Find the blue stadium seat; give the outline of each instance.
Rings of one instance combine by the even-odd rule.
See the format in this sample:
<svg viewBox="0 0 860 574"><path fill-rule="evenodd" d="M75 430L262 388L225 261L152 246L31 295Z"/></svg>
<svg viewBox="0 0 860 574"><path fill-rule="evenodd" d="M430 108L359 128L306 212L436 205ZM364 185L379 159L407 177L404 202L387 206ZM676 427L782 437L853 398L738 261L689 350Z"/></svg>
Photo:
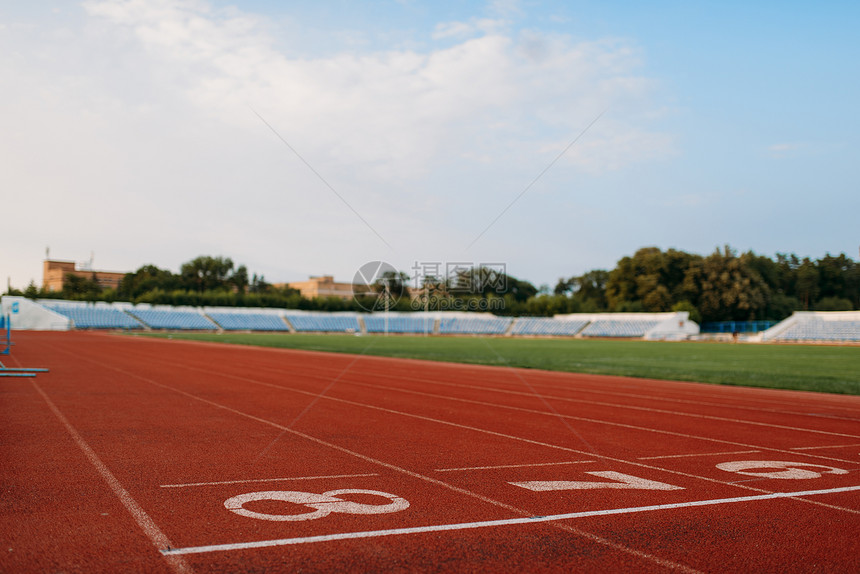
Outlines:
<svg viewBox="0 0 860 574"><path fill-rule="evenodd" d="M512 335L535 335L558 336L574 336L580 331L589 323L589 319L571 320L564 320L549 318L521 318L517 319L511 332Z"/></svg>
<svg viewBox="0 0 860 574"><path fill-rule="evenodd" d="M127 310L129 313L153 329L184 330L217 330L218 326L198 312L170 309L139 309L135 308Z"/></svg>
<svg viewBox="0 0 860 574"><path fill-rule="evenodd" d="M646 332L658 325L659 321L655 320L643 320L630 319L628 320L596 320L587 326L582 332L582 336L595 337L620 337L624 338L643 337Z"/></svg>
<svg viewBox="0 0 860 574"><path fill-rule="evenodd" d="M778 335L774 340L793 341L860 341L860 321L844 320L830 320L813 319L797 322Z"/></svg>
<svg viewBox="0 0 860 574"><path fill-rule="evenodd" d="M89 304L59 303L47 303L43 301L43 306L70 319L76 329L143 329L141 323L119 309L109 307L95 306Z"/></svg>
<svg viewBox="0 0 860 574"><path fill-rule="evenodd" d="M219 325L224 330L274 331L289 331L289 328L279 315L260 313L247 313L224 311L211 311L206 314Z"/></svg>
<svg viewBox="0 0 860 574"><path fill-rule="evenodd" d="M495 317L491 315L483 318L448 317L441 319L439 330L440 334L477 334L500 335L505 334L514 319L506 317Z"/></svg>
<svg viewBox="0 0 860 574"><path fill-rule="evenodd" d="M297 332L360 332L360 327L357 317L353 315L308 314L293 314L285 316Z"/></svg>
<svg viewBox="0 0 860 574"><path fill-rule="evenodd" d="M432 333L434 329L434 317L417 314L413 316L398 316L400 315L389 316L387 320L387 332L392 333L407 333L418 334L427 332ZM381 333L386 331L386 319L384 315L369 315L364 318L366 329L368 333Z"/></svg>

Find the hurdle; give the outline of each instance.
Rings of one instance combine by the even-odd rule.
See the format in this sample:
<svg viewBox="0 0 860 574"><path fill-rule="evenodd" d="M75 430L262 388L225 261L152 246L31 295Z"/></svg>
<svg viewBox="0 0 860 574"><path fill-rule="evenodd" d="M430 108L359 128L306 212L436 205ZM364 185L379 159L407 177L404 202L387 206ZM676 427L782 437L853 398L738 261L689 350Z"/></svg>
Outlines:
<svg viewBox="0 0 860 574"><path fill-rule="evenodd" d="M35 377L38 372L49 372L49 369L44 368L7 367L0 361L0 377ZM2 351L0 351L0 355L10 355L11 348L14 344L11 339L11 318L8 314L4 317L0 314L0 329L5 330L5 339L2 343L4 347Z"/></svg>

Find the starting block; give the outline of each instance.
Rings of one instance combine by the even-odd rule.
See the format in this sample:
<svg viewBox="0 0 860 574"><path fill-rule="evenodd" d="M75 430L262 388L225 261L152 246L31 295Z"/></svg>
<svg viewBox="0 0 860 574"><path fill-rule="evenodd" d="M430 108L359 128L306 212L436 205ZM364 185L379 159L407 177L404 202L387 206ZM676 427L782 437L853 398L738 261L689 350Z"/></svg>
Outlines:
<svg viewBox="0 0 860 574"><path fill-rule="evenodd" d="M50 371L46 368L29 368L7 367L0 361L0 377L35 377L37 373ZM5 347L0 351L0 355L10 355L11 348L14 344L11 340L11 319L8 315L5 317L0 316L0 329L5 328L5 341L1 343Z"/></svg>

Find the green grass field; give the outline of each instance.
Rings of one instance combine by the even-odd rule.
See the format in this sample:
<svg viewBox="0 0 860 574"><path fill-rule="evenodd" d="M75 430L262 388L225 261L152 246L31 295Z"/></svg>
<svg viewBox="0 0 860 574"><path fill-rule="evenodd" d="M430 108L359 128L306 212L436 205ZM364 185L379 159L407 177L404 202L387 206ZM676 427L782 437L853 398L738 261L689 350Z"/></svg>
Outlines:
<svg viewBox="0 0 860 574"><path fill-rule="evenodd" d="M173 333L146 335L161 337L259 346L419 359L585 373L617 375L661 379L860 395L860 348L853 346L771 345L694 342L661 342L560 339L528 339L472 337L374 336L241 333Z"/></svg>

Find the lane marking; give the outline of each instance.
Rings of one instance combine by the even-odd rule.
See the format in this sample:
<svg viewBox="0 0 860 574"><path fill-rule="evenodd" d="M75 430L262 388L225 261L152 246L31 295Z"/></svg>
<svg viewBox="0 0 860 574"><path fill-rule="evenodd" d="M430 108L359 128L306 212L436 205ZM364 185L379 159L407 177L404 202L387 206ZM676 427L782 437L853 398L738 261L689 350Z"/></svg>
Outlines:
<svg viewBox="0 0 860 574"><path fill-rule="evenodd" d="M130 514L152 544L162 553L171 569L178 574L192 573L193 571L189 564L179 556L164 553L172 548L171 542L147 513L121 484L96 453L82 437L38 384L33 380L33 386L43 399L53 413L62 424L89 461Z"/></svg>
<svg viewBox="0 0 860 574"><path fill-rule="evenodd" d="M857 444L841 445L815 446L807 447L792 447L788 450L796 450L800 451L807 450L826 449L841 448L854 448L860 446L860 443Z"/></svg>
<svg viewBox="0 0 860 574"><path fill-rule="evenodd" d="M234 496L224 502L224 508L238 515L255 519L271 521L298 521L311 520L325 517L332 513L361 514L384 514L402 511L410 506L409 502L399 496L379 491L362 489L339 489L325 492L321 494L292 491L275 491L255 492ZM261 500L271 500L292 503L313 508L315 511L299 514L275 514L251 511L243 507L247 503ZM389 502L385 504L364 504L342 499L336 495L363 494L386 498Z"/></svg>
<svg viewBox="0 0 860 574"><path fill-rule="evenodd" d="M642 427L609 421L568 415L557 415L566 418L600 424L675 436L744 447L750 447L774 452L793 453L789 450L737 442L646 427ZM358 386L399 391L405 393L438 398L452 401L476 404L544 415L553 414L548 412L494 403L453 397L393 387L350 381L345 381ZM183 363L160 360L162 364L199 372L242 381L304 395L316 396L315 393L218 371L213 371ZM493 432L430 418L349 400L326 396L327 400L360 406L367 408L430 420L477 430L484 432ZM426 379L419 380L441 385L488 390L533 397L533 395L517 391L510 391L458 383L448 383ZM845 463L854 462L843 459L813 454L807 454L806 456ZM588 456L595 456L593 452L573 451ZM302 376L310 378L322 378L317 376L302 374ZM562 400L569 400L563 397L550 397ZM264 367L260 371L273 370ZM411 381L420 379L410 377ZM279 374L283 375L282 369ZM120 369L112 368L124 372Z"/></svg>
<svg viewBox="0 0 860 574"><path fill-rule="evenodd" d="M816 464L780 461L733 461L716 464L716 468L729 472L761 478L797 480L820 478L824 474L842 475L849 474L847 470ZM819 472L801 467L811 467L817 469L826 469Z"/></svg>
<svg viewBox="0 0 860 574"><path fill-rule="evenodd" d="M860 435L835 432L784 425L709 415L638 406L570 398L550 395L545 395L540 398L567 402L601 406L686 417L760 426L800 432L812 433L851 438L860 438ZM453 400L468 402L472 400L447 396L404 389L399 387L394 387L369 383L352 381L347 379L345 383L361 386L386 390L392 390L407 393L421 394ZM521 396L534 398L536 395L517 391L504 391L507 393ZM555 412L535 411L567 418L577 418ZM508 406L496 403L489 403L504 408ZM448 383L439 383L445 385L452 385Z"/></svg>
<svg viewBox="0 0 860 574"><path fill-rule="evenodd" d="M326 387L312 399L298 415L294 417L288 428L294 427L299 420L314 407L317 403L334 385L338 381L349 371L352 366L358 362L362 355L376 343L373 339L370 344L364 349L360 355L355 357L350 363L339 372L337 376L331 379ZM286 431L282 431L279 435L266 446L254 460L251 464L255 464L282 438Z"/></svg>
<svg viewBox="0 0 860 574"><path fill-rule="evenodd" d="M660 491L681 490L685 488L677 486L633 476L613 471L593 471L584 473L597 477L608 479L615 482L575 481L537 481L509 482L509 484L533 491L540 492L566 490L611 489L658 490Z"/></svg>
<svg viewBox="0 0 860 574"><path fill-rule="evenodd" d="M518 468L535 467L561 465L580 464L593 463L597 461L584 460L582 461L568 461L558 462L536 463L527 464L505 465L471 467L455 468L435 469L436 472L449 472L460 471L483 470L501 469L510 468Z"/></svg>
<svg viewBox="0 0 860 574"><path fill-rule="evenodd" d="M695 388L691 391L688 385L696 385L696 382L660 381L664 385L668 383L678 383L684 387L675 386L673 390L688 396L695 394L697 400L686 398L645 395L634 392L608 391L604 388L583 387L584 383L593 384L593 381L578 380L577 392L625 397L719 407L729 409L739 409L770 413L796 415L852 421L860 421L858 417L845 417L834 414L790 411L736 404L736 397L723 395L703 394L702 389ZM400 381L411 381L470 388L496 392L532 395L497 387L447 383L436 380L413 376L393 375L371 369L361 370L362 374L383 378L390 378ZM258 370L272 372L283 376L287 372L307 378L329 380L322 374L336 370L315 365L304 365L301 370L297 369L285 370L292 365L277 363L277 367L267 365L257 366ZM541 377L535 384L554 390L570 390L566 380L562 387L555 383L556 379L569 377L572 373L554 372L545 372L537 373L529 370L528 376L533 379ZM747 395L742 398L749 403L764 403L769 406L776 405L796 406L796 401L789 402L772 397L765 399ZM445 365L434 362L411 360L415 362L423 362L429 366L444 369ZM825 404L820 406L826 408L837 408L844 410L844 404ZM732 403L701 401L702 397L723 401L730 400ZM457 364L458 370L467 369L476 365ZM618 387L638 390L642 385L632 386L628 384ZM723 387L726 392L742 391L746 389ZM206 345L205 343L184 341L184 344ZM396 361L401 359L374 357L378 359ZM613 376L614 379L624 379L633 380L628 377ZM579 375L586 377L603 377L603 375ZM309 371L320 374L308 374ZM365 362L365 367L371 366Z"/></svg>
<svg viewBox="0 0 860 574"><path fill-rule="evenodd" d="M378 473L365 473L363 474L351 474L293 477L258 479L252 479L225 481L208 482L177 484L170 484L160 485L161 488L178 488L223 485L236 484L259 483L286 481L294 481L344 478L367 477L379 476Z"/></svg>
<svg viewBox="0 0 860 574"><path fill-rule="evenodd" d="M54 346L54 349L99 366L188 397L198 401L258 422L289 432L294 435L355 457L433 484L524 516L531 516L527 511L480 494L445 482L371 457L287 427L266 419L240 411L171 386L99 361L82 357L80 352L73 352ZM561 523L552 523L554 527L612 549L653 563L671 569L690 574L703 574L702 572L679 563L647 553L592 533ZM162 364L168 365L172 364L184 369L200 372L207 372L211 374L284 390L292 389L251 379L191 367L187 364L167 362L162 360ZM741 487L762 492L766 491L749 487ZM147 358L152 363L152 357Z"/></svg>
<svg viewBox="0 0 860 574"><path fill-rule="evenodd" d="M833 414L790 411L744 405L709 402L697 400L653 396L637 393L600 390L578 386L576 392L584 392L593 394L645 399L655 401L663 401L706 406L712 406L720 408L748 410L765 413L796 415L850 421L860 421L860 418L843 416ZM453 383L418 377L405 377L369 370L360 373L382 378L390 378L399 381L407 380L463 388L469 388L500 393L529 396L535 395L515 390L495 387L457 383ZM773 399L760 399L749 397L743 399L752 402L764 402L769 405L780 404L795 406L796 403L780 401ZM567 386L562 387L548 382L536 382L538 386L547 387L552 391L569 390ZM302 376L326 380L322 375L309 375L302 372ZM264 370L283 374L283 369L264 368ZM549 398L554 398L562 400L574 400L569 398L549 395L543 395ZM714 396L710 397L719 400L729 400L725 397ZM569 373L553 373L557 375L569 375ZM703 396L700 391L696 390L697 396ZM529 376L535 378L535 374L530 371ZM836 409L837 405L826 405ZM837 407L844 409L843 404ZM620 406L616 403L609 403L613 405Z"/></svg>
<svg viewBox="0 0 860 574"><path fill-rule="evenodd" d="M850 486L830 489L768 494L647 506L578 512L544 516L539 516L461 523L354 532L238 543L210 545L163 550L164 555L182 555L229 551L356 539L447 531L455 531L482 528L552 522L581 518L600 516L621 515L655 511L709 506L787 498L792 498L849 492L860 490L860 486Z"/></svg>
<svg viewBox="0 0 860 574"><path fill-rule="evenodd" d="M356 385L386 390L397 390L404 393L431 397L449 401L485 406L547 416L554 416L597 424L686 438L690 438L704 441L776 452L796 454L794 451L758 445L752 445L739 442L696 435L599 419L593 419L585 417L562 414L555 415L549 412L471 399L466 399L411 390L401 389L366 383L352 383ZM475 429L504 436L511 436L504 434L423 416L360 402L328 396L328 400L374 409L461 427ZM222 375L228 378L234 378L263 386L281 389L285 391L301 394L313 394L305 391L271 383L230 375ZM806 456L845 463L854 462L843 459L813 454L804 454ZM602 458L609 458L596 453L572 449L566 449L584 456L598 456ZM193 370L214 374L218 374L201 369L189 368Z"/></svg>
<svg viewBox="0 0 860 574"><path fill-rule="evenodd" d="M677 458L694 457L715 456L758 453L760 450L748 450L744 451L721 452L711 453L700 453L688 454L668 455L645 457L638 457L637 460L649 460L666 459Z"/></svg>
<svg viewBox="0 0 860 574"><path fill-rule="evenodd" d="M326 400L399 415L406 417L473 431L526 443L622 463L729 486L733 486L762 493L772 493L769 490L702 476L595 453L591 453L563 446L426 416L335 397L325 396ZM505 508L513 509L521 514L528 514L519 509L468 490L378 460L301 432L290 429L293 434L355 456L422 479L440 484L448 488ZM166 385L128 371L89 359L93 363L189 397L199 401L284 430L284 426L262 418L195 395L177 388ZM795 454L793 451L734 442L620 423L562 415L567 417L615 427L646 431L745 447L755 447L762 450ZM181 363L161 360L161 364L244 382L294 393L315 396L314 393L246 377L196 367ZM800 499L810 504L860 515L860 510L846 508L812 500ZM452 400L498 407L503 405L441 396ZM545 415L549 413L516 407L503 407L515 410ZM819 455L803 455L842 462L852 462ZM635 550L619 545L619 550L636 554ZM440 396L416 391L407 391L419 395ZM602 543L615 547L610 540L602 539ZM589 533L576 532L584 537Z"/></svg>
<svg viewBox="0 0 860 574"><path fill-rule="evenodd" d="M79 359L148 383L181 394L210 405L233 412L241 416L283 429L283 426L268 420L214 402L170 386L105 363L102 357L98 360L83 357L80 349L76 349L75 352L69 351L55 345L53 348ZM562 523L554 523L556 527L576 534L589 540L631 555L642 558L663 566L689 572L696 572L692 568L645 553L601 537L577 529ZM512 507L464 489L460 489L449 484L426 477L381 461L375 460L340 446L294 431L290 431L298 436L302 436L307 439L353 455L366 460L370 460L382 465L431 482L437 482L442 486L502 507ZM570 452L577 452L557 445L552 445L496 432L425 417L382 408L351 401L338 400L338 402L356 405L377 410L391 412L448 425L456 426L495 435L536 444L542 444L551 448L566 450ZM215 377L220 377L273 388L307 394L302 391L249 378L226 374L222 371L214 371L191 366L187 363L179 363L162 360L155 361L164 366L172 365L186 370L206 373ZM825 507L852 512L859 512L805 499L796 499ZM604 456L602 458L672 472L668 470ZM688 475L705 481L727 484L721 481ZM153 356L140 356L140 358L152 362ZM766 490L744 487L755 491L768 493ZM528 515L523 511L515 509L519 515ZM578 452L581 455L591 456L589 453ZM611 424L604 421L595 421L607 424ZM749 447L752 445L741 445L737 446ZM631 425L617 425L629 427Z"/></svg>

